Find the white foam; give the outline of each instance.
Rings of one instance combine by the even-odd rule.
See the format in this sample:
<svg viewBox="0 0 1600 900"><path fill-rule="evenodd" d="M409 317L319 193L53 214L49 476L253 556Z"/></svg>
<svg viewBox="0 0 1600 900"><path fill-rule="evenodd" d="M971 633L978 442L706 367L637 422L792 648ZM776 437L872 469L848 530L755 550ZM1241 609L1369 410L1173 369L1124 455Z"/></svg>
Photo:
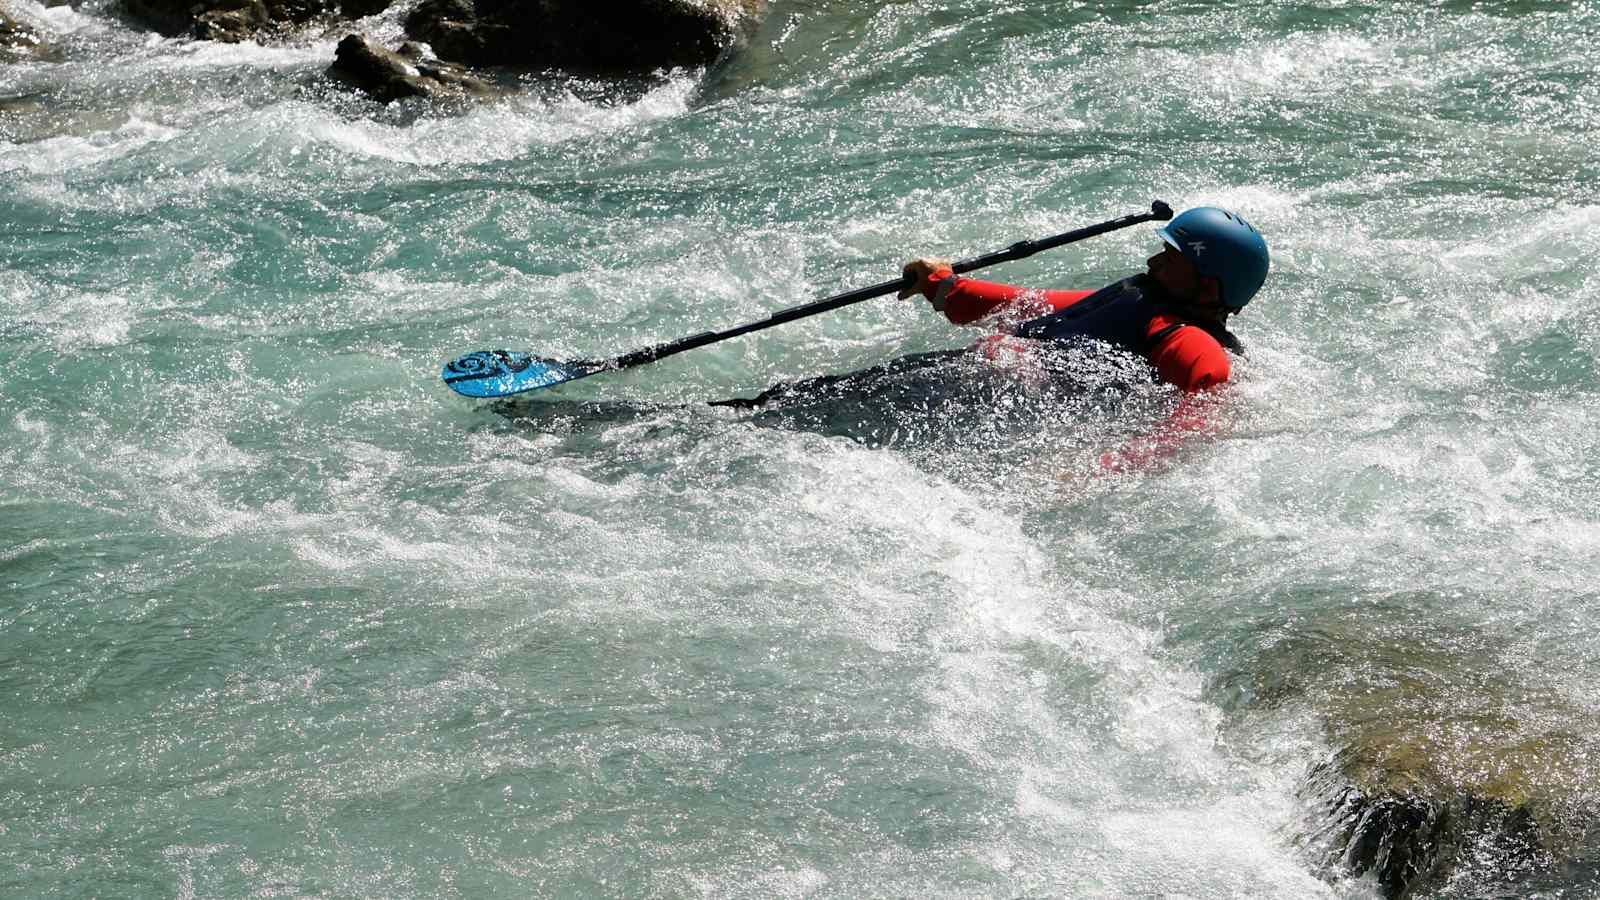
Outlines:
<svg viewBox="0 0 1600 900"><path fill-rule="evenodd" d="M126 297L115 295L84 295L68 302L58 321L65 326L54 331L53 340L58 349L68 352L81 347L106 347L126 343L137 314Z"/></svg>
<svg viewBox="0 0 1600 900"><path fill-rule="evenodd" d="M805 491L797 500L806 522L835 522L845 545L854 532L890 544L868 559L839 560L840 570L858 572L833 609L863 635L921 609L933 628L921 631L917 646L938 648L938 672L925 695L933 715L910 740L932 740L978 765L989 779L1013 784L1020 821L990 853L998 859L1016 852L1015 842L1081 845L1097 829L1117 846L1123 872L1153 866L1177 873L1222 853L1244 882L1320 890L1275 831L1290 814L1285 786L1263 777L1264 787L1233 785L1240 762L1217 752L1221 713L1201 699L1198 678L1159 659L1160 636L1108 614L1124 605L1124 600L1081 584L1051 561L1004 510L910 468L901 457L842 444L804 441L804 452L790 457ZM1172 789L1226 809L1234 824L1217 847L1184 832L1204 815L1181 809L1148 815L1160 825L1140 843L1127 841L1117 822ZM897 595L879 582L890 559L899 578L922 572L937 576L937 594ZM1097 684L1090 708L1063 706L1057 692L1077 689L1079 683ZM1042 653L1059 662L1066 684L1028 660ZM876 641L878 647L911 649L902 641ZM1203 873L1194 883L1214 883Z"/></svg>
<svg viewBox="0 0 1600 900"><path fill-rule="evenodd" d="M250 68L289 70L326 67L333 58L337 40L329 40L300 44L279 44L265 45L252 41L233 43L193 40L186 38L163 38L153 34L145 46L151 51L141 62L146 73L167 75L213 69Z"/></svg>
<svg viewBox="0 0 1600 900"><path fill-rule="evenodd" d="M569 93L552 101L522 95L479 105L463 116L427 117L409 125L395 125L367 120L346 121L327 113L317 114L299 130L306 136L356 156L428 167L466 163L479 163L518 158L531 148L615 133L684 114L695 89L697 74L680 74L633 103L608 106L586 102Z"/></svg>
<svg viewBox="0 0 1600 900"><path fill-rule="evenodd" d="M182 130L135 116L113 129L85 136L68 135L25 143L0 142L0 172L21 171L33 175L56 175L101 164L108 160L122 158L149 145L170 141L182 134Z"/></svg>
<svg viewBox="0 0 1600 900"><path fill-rule="evenodd" d="M1274 43L1255 45L1253 50L1244 51L1245 59L1231 53L1228 58L1215 60L1215 65L1199 67L1193 71L1214 72L1217 86L1247 83L1258 93L1299 96L1348 90L1354 87L1370 90L1384 86L1391 79L1410 79L1415 68L1396 64L1394 48L1381 46L1368 39L1348 34L1333 33L1296 35Z"/></svg>

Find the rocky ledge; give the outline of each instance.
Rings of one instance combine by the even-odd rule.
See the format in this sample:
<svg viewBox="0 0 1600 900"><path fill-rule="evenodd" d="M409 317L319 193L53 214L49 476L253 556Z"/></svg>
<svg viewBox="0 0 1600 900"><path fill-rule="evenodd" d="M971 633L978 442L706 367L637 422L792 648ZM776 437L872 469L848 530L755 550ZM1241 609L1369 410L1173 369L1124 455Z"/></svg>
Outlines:
<svg viewBox="0 0 1600 900"><path fill-rule="evenodd" d="M338 0L197 0L122 0L123 10L130 19L167 37L191 36L197 39L236 42L281 35L315 20L328 18L340 13Z"/></svg>
<svg viewBox="0 0 1600 900"><path fill-rule="evenodd" d="M408 15L405 26L408 37L429 43L441 58L474 66L507 66L530 69L557 69L602 75L643 74L665 68L709 65L736 43L765 10L766 0L498 0L424 0Z"/></svg>
<svg viewBox="0 0 1600 900"><path fill-rule="evenodd" d="M593 76L638 76L669 68L707 66L738 45L752 30L766 9L767 0L422 0L405 19L405 32L412 41L426 43L441 65L452 63L472 67L507 67L522 70L557 70ZM330 28L386 10L394 0L122 0L124 13L134 21L170 37L184 36L217 41L271 40L308 27ZM435 67L436 73L377 78L381 86L371 94L382 100L474 90L459 78L465 71ZM424 67L415 52L352 46L347 53L341 43L341 61L335 61L333 73L347 83L365 86L371 81L359 72L398 66Z"/></svg>

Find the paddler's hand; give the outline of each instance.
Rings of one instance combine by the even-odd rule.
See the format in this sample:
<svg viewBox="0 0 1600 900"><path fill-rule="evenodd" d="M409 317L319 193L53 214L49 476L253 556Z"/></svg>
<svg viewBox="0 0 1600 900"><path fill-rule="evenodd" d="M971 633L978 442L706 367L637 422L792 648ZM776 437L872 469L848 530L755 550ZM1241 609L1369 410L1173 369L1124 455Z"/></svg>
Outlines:
<svg viewBox="0 0 1600 900"><path fill-rule="evenodd" d="M907 281L898 294L899 299L905 299L915 294L931 295L931 277L937 273L949 273L952 264L947 260L934 257L920 257L907 262L903 268L903 276Z"/></svg>

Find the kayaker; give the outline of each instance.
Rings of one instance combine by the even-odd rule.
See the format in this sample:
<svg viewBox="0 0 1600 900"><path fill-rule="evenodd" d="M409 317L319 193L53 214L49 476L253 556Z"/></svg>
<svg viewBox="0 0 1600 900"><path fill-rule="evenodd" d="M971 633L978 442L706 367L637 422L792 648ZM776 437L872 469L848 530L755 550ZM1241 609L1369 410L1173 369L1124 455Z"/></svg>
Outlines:
<svg viewBox="0 0 1600 900"><path fill-rule="evenodd" d="M1157 232L1166 246L1147 260L1147 272L1123 279L1097 291L1030 289L953 275L948 261L929 257L914 259L903 267L909 284L899 295L903 299L919 293L954 324L984 323L1004 331L979 347L991 354L1027 346L1018 340L1099 339L1145 358L1160 379L1190 393L1227 382L1231 371L1229 353L1242 353L1242 344L1225 326L1229 317L1243 309L1262 286L1268 271L1268 250L1262 235L1240 215L1215 207L1199 207L1182 213Z"/></svg>
<svg viewBox="0 0 1600 900"><path fill-rule="evenodd" d="M885 411L915 414L935 407L934 397L925 394L916 378L923 373L959 374L961 360L976 352L1013 377L1051 380L1064 374L1060 355L1034 352L1041 342L1099 340L1146 360L1153 375L1185 392L1166 421L1144 437L1101 456L1103 470L1141 468L1173 453L1191 437L1215 430L1209 389L1226 382L1231 375L1230 353L1242 354L1242 344L1225 326L1229 317L1245 307L1261 287L1268 271L1268 249L1259 232L1239 215L1211 206L1183 212L1158 231L1165 247L1147 261L1147 271L1118 281L1097 291L1033 289L955 276L948 261L930 257L915 258L903 266L908 285L899 293L903 299L920 294L953 323L986 325L997 331L968 350L931 352L902 357L861 371L775 385L756 397L716 401L713 405L772 410L775 414L828 428L837 419L866 419L827 408L855 398L867 401L882 394L880 405L907 407Z"/></svg>
<svg viewBox="0 0 1600 900"><path fill-rule="evenodd" d="M1197 207L1180 214L1157 232L1166 246L1147 260L1147 271L1118 281L1097 291L1031 289L955 276L946 260L924 257L907 262L903 270L910 283L900 294L902 299L921 294L954 324L988 324L1002 332L979 342L979 350L995 358L1014 353L1025 360L1032 341L1098 339L1144 358L1157 378L1184 391L1183 397L1160 427L1100 457L1101 470L1112 472L1146 468L1172 455L1192 437L1217 431L1209 390L1230 380L1230 354L1243 354L1241 342L1227 329L1227 320L1245 307L1262 287L1269 269L1268 247L1260 233L1241 215L1216 207Z"/></svg>

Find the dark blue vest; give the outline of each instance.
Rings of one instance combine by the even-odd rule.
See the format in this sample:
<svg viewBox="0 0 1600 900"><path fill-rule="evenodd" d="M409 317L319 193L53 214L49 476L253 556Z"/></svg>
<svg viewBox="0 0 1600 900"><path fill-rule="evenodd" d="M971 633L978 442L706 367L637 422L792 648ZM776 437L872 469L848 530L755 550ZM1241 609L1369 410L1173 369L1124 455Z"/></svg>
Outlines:
<svg viewBox="0 0 1600 900"><path fill-rule="evenodd" d="M1151 319L1162 312L1175 312L1166 300L1164 290L1147 275L1142 274L1126 278L1105 287L1063 309L1025 322L1015 332L1018 336L1042 340L1060 340L1074 338L1097 339L1120 347L1145 358L1167 335L1188 324L1207 331L1231 352L1242 353L1241 342L1223 327L1208 322L1188 321L1166 327L1153 334L1147 334Z"/></svg>

